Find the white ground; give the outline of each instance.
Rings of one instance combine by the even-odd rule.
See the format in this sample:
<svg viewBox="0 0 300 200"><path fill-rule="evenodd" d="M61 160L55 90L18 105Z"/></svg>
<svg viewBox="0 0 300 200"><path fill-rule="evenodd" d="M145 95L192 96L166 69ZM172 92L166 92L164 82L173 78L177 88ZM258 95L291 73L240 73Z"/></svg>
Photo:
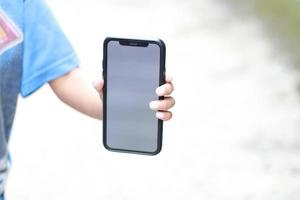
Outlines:
<svg viewBox="0 0 300 200"><path fill-rule="evenodd" d="M282 55L281 51L274 48L263 31L261 25L258 21L237 16L219 2L208 0L187 1L181 0L165 0L131 1L113 0L109 1L91 0L72 0L67 1L51 0L49 2L60 23L73 43L82 61L82 65L91 77L101 76L102 42L105 36L126 34L158 36L164 39L167 45L167 65L169 73L174 75L176 88L174 95L177 101L173 120L165 125L163 151L159 156L151 157L113 153L106 151L102 145L101 123L86 117L61 104L46 86L26 100L20 99L10 147L13 158L13 166L8 184L7 193L8 200L80 200L84 199L131 200L169 199L176 200L300 200L300 106L297 94L297 73Z"/></svg>

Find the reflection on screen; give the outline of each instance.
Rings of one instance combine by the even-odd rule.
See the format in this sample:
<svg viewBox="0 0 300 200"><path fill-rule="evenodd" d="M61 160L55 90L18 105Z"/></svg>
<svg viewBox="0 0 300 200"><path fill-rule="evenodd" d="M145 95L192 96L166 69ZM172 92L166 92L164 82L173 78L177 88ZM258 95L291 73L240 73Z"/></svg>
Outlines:
<svg viewBox="0 0 300 200"><path fill-rule="evenodd" d="M120 45L118 41L112 41L108 42L107 59L107 144L110 148L146 152L153 152L157 150L157 137L158 121L155 117L155 113L149 107L149 102L158 98L154 91L159 85L160 50L158 45L154 44L150 44L146 47L130 46Z"/></svg>

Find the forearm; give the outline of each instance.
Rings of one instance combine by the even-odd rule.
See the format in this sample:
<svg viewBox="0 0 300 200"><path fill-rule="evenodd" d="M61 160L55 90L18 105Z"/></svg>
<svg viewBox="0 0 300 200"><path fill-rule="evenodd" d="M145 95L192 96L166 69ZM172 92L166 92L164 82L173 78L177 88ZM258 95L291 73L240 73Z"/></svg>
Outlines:
<svg viewBox="0 0 300 200"><path fill-rule="evenodd" d="M68 105L82 113L94 118L98 119L102 119L102 100L90 81L86 78L80 68L76 68L67 74L57 79L50 82L49 83L52 89L59 99Z"/></svg>

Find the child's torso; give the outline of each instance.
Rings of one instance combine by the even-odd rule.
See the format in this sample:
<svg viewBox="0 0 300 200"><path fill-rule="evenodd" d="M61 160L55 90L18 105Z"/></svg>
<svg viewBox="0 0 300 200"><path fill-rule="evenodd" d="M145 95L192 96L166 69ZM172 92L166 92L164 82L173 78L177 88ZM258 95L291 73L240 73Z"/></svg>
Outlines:
<svg viewBox="0 0 300 200"><path fill-rule="evenodd" d="M7 157L8 153L7 149L7 145L14 116L18 94L19 94L22 76L22 68L23 46L22 38L23 32L23 0L0 0L0 195L4 187L4 181L2 177L6 177L7 169Z"/></svg>

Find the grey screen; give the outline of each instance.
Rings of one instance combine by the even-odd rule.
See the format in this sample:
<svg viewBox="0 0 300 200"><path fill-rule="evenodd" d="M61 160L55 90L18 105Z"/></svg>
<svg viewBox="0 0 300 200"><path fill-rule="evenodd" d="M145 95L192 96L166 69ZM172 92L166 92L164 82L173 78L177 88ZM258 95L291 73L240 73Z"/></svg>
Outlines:
<svg viewBox="0 0 300 200"><path fill-rule="evenodd" d="M106 118L106 143L109 148L136 151L149 152L153 152L157 150L158 130L158 121L155 115L154 111L150 110L149 105L150 101L159 99L154 91L159 85L160 61L160 49L158 45L150 43L147 47L135 46L126 46L122 45L117 41L109 41L107 48L107 74L106 109L107 113Z"/></svg>

